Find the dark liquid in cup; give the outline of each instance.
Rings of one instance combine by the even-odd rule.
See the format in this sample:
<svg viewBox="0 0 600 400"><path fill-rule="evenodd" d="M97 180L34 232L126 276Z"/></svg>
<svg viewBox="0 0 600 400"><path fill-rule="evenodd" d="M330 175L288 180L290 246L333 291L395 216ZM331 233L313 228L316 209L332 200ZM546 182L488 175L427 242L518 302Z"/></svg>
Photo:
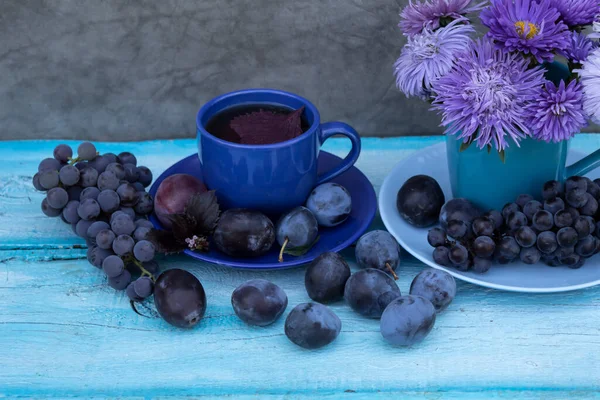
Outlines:
<svg viewBox="0 0 600 400"><path fill-rule="evenodd" d="M281 106L260 104L261 105L245 105L228 108L220 112L214 116L206 123L205 128L212 135L223 140L235 143L241 143L240 138L230 125L231 121L237 117L261 111L266 111L281 115L288 115L295 110ZM302 132L306 132L310 126L303 112L301 119L301 126ZM262 143L264 144L277 143L286 139L275 137L270 143Z"/></svg>

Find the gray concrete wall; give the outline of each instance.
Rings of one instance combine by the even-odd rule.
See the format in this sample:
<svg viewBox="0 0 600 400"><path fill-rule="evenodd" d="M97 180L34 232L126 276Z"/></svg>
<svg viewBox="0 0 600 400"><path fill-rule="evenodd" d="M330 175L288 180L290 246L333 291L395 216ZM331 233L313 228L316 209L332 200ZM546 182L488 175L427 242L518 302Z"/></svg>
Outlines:
<svg viewBox="0 0 600 400"><path fill-rule="evenodd" d="M404 41L397 27L399 9L407 0L13 0L1 0L0 5L0 139L65 138L100 140L137 140L155 138L194 137L196 111L204 102L221 93L246 87L273 87L295 92L312 100L320 108L324 120L341 120L351 123L364 136L418 135L440 133L439 120L424 103L406 99L394 86L392 65Z"/></svg>

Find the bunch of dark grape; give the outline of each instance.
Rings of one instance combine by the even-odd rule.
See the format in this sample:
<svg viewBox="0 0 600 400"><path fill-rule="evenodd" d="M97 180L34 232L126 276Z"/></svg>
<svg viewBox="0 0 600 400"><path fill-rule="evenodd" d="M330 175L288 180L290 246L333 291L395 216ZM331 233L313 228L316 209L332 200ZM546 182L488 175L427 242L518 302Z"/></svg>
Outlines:
<svg viewBox="0 0 600 400"><path fill-rule="evenodd" d="M581 268L587 259L600 252L600 227L598 223L600 216L598 204L600 197L600 179L593 181L586 177L574 176L567 179L564 184L555 180L544 183L540 202L529 195L520 195L515 202L506 204L501 211L492 210L473 219L456 219L447 221L446 230L440 227L431 229L428 234L428 243L434 247L433 256L435 262L441 265L454 267L462 271L472 270L479 273L486 273L494 263L505 264L518 260L528 264L535 264L541 261L550 267L565 266L574 269Z"/></svg>
<svg viewBox="0 0 600 400"><path fill-rule="evenodd" d="M145 191L152 181L152 172L146 167L137 165L137 158L127 151L116 155L112 153L99 154L92 143L84 142L77 148L77 156L73 158L73 151L69 145L61 144L54 149L54 157L45 159L39 164L38 171L33 178L33 185L38 190L47 192L41 206L44 214L50 217L59 217L71 226L75 233L86 240L88 245L87 258L92 265L103 270L107 276L109 285L118 290L125 290L131 301L142 301L153 293L154 274L158 271L158 265L154 260L154 244L145 238L153 225L146 219L153 209L153 198Z"/></svg>

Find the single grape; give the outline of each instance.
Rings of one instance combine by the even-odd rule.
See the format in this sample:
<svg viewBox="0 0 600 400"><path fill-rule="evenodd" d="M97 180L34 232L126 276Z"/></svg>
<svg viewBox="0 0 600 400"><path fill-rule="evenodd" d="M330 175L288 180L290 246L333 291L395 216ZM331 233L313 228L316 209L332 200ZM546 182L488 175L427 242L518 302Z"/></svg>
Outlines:
<svg viewBox="0 0 600 400"><path fill-rule="evenodd" d="M575 266L580 262L581 256L577 254L573 253L557 259L562 263L570 268L571 268Z"/></svg>
<svg viewBox="0 0 600 400"><path fill-rule="evenodd" d="M121 180L125 178L125 170L123 166L119 163L115 162L107 165L105 172L111 172L115 175L118 180Z"/></svg>
<svg viewBox="0 0 600 400"><path fill-rule="evenodd" d="M400 264L400 248L397 242L391 234L382 230L376 230L364 234L358 241L355 249L355 253L357 264L362 268L374 268L390 274L395 278L397 278L395 271Z"/></svg>
<svg viewBox="0 0 600 400"><path fill-rule="evenodd" d="M90 167L86 167L81 170L80 171L80 182L81 186L85 187L89 187L96 186L97 183L98 173L96 170Z"/></svg>
<svg viewBox="0 0 600 400"><path fill-rule="evenodd" d="M531 228L527 226L523 226L515 231L515 239L519 246L526 248L532 247L536 244L537 236L535 232Z"/></svg>
<svg viewBox="0 0 600 400"><path fill-rule="evenodd" d="M110 278L108 279L108 283L113 289L118 290L125 290L131 281L131 275L129 271L125 269L122 274L116 277Z"/></svg>
<svg viewBox="0 0 600 400"><path fill-rule="evenodd" d="M300 206L295 208L280 218L276 226L276 237L279 245L282 246L281 255L285 249L292 250L306 248L312 245L316 240L318 233L318 223L311 211L304 207ZM279 261L284 260L280 254Z"/></svg>
<svg viewBox="0 0 600 400"><path fill-rule="evenodd" d="M75 224L80 220L80 216L78 214L78 210L80 203L79 201L70 200L67 204L63 210L62 214L66 221L71 224Z"/></svg>
<svg viewBox="0 0 600 400"><path fill-rule="evenodd" d="M44 170L39 173L39 183L41 187L47 190L57 187L59 184L59 175L58 171L54 170Z"/></svg>
<svg viewBox="0 0 600 400"><path fill-rule="evenodd" d="M598 204L597 200L589 193L586 193L587 200L585 205L579 209L581 215L588 216L594 216L598 210Z"/></svg>
<svg viewBox="0 0 600 400"><path fill-rule="evenodd" d="M447 229L448 221L455 220L459 220L464 222L469 226L471 225L474 219L482 215L481 210L471 202L463 198L456 198L448 201L442 208L439 214L439 221L442 228Z"/></svg>
<svg viewBox="0 0 600 400"><path fill-rule="evenodd" d="M574 222L573 215L567 210L559 210L554 216L554 222L557 228L570 227L573 223Z"/></svg>
<svg viewBox="0 0 600 400"><path fill-rule="evenodd" d="M166 322L177 327L184 328L190 328L195 326L201 321L206 309L206 297L204 289L200 281L192 274L186 271L179 269L171 269L162 273L156 281L154 291L154 299L157 311Z"/></svg>
<svg viewBox="0 0 600 400"><path fill-rule="evenodd" d="M543 253L548 254L553 253L558 247L557 238L555 233L551 231L542 232L538 235L537 242L537 246L539 250Z"/></svg>
<svg viewBox="0 0 600 400"><path fill-rule="evenodd" d="M146 262L150 261L154 258L155 252L155 247L153 243L147 240L143 240L136 243L133 249L133 252L136 259L142 262Z"/></svg>
<svg viewBox="0 0 600 400"><path fill-rule="evenodd" d="M108 250L97 247L95 247L93 253L92 251L91 260L91 264L99 268L101 268L103 263L106 258L115 254L110 250Z"/></svg>
<svg viewBox="0 0 600 400"><path fill-rule="evenodd" d="M136 213L146 215L151 213L154 207L153 200L150 194L142 191L136 193L139 200L135 206L133 207Z"/></svg>
<svg viewBox="0 0 600 400"><path fill-rule="evenodd" d="M150 169L144 166L140 166L138 167L139 177L138 182L144 186L142 187L147 187L151 184L153 177L152 173Z"/></svg>
<svg viewBox="0 0 600 400"><path fill-rule="evenodd" d="M350 195L346 188L336 183L325 183L314 188L307 200L306 206L314 215L320 226L331 227L336 226L344 222L348 217L352 209L352 200ZM434 219L437 220L437 214Z"/></svg>
<svg viewBox="0 0 600 400"><path fill-rule="evenodd" d="M79 145L79 146L77 150L78 156L79 159L84 160L92 160L97 157L97 152L95 147L92 143L88 142L84 142Z"/></svg>
<svg viewBox="0 0 600 400"><path fill-rule="evenodd" d="M55 209L61 209L65 207L68 202L68 194L64 188L56 187L49 190L46 195L47 201L50 206Z"/></svg>
<svg viewBox="0 0 600 400"><path fill-rule="evenodd" d="M120 198L122 206L130 207L134 206L139 200L137 191L134 186L129 183L126 183L119 186L116 191Z"/></svg>
<svg viewBox="0 0 600 400"><path fill-rule="evenodd" d="M432 303L426 298L419 296L408 295L397 298L387 307L382 315L380 323L380 330L382 335L387 342L396 346L410 346L421 342L431 331L435 323L436 317L436 312Z"/></svg>
<svg viewBox="0 0 600 400"><path fill-rule="evenodd" d="M109 165L111 163L117 163L118 161L118 160L117 156L113 153L106 153L102 155L105 158L109 161Z"/></svg>
<svg viewBox="0 0 600 400"><path fill-rule="evenodd" d="M575 208L570 206L565 209L571 214L573 222L574 224L574 222L580 215L579 211Z"/></svg>
<svg viewBox="0 0 600 400"><path fill-rule="evenodd" d="M113 220L119 215L127 215L127 214L120 210L117 210L110 215L109 222L110 223L112 224Z"/></svg>
<svg viewBox="0 0 600 400"><path fill-rule="evenodd" d="M129 207L120 207L120 211L124 213L130 217L133 221L135 218L136 214L133 208Z"/></svg>
<svg viewBox="0 0 600 400"><path fill-rule="evenodd" d="M578 269L582 267L585 263L586 262L586 258L582 257L580 257L579 261L575 264L571 266L568 267L571 269Z"/></svg>
<svg viewBox="0 0 600 400"><path fill-rule="evenodd" d="M568 204L573 207L578 208L584 207L589 199L588 194L585 190L579 189L574 189L567 192L565 198Z"/></svg>
<svg viewBox="0 0 600 400"><path fill-rule="evenodd" d="M86 232L86 236L95 240L96 237L99 232L105 229L110 229L110 228L109 224L103 221L96 221L91 224Z"/></svg>
<svg viewBox="0 0 600 400"><path fill-rule="evenodd" d="M573 224L573 228L577 231L578 237L580 239L586 237L592 233L592 232L589 221L588 220L585 216L581 216L577 218Z"/></svg>
<svg viewBox="0 0 600 400"><path fill-rule="evenodd" d="M280 287L269 281L262 279L254 279L246 282L237 287L233 292L231 298L231 304L236 315L243 321L250 325L263 326L269 325L276 321L284 312L288 304L288 299L286 294Z"/></svg>
<svg viewBox="0 0 600 400"><path fill-rule="evenodd" d="M124 256L132 252L135 244L134 240L131 236L127 235L118 235L114 240L112 244L112 248L115 253L120 256Z"/></svg>
<svg viewBox="0 0 600 400"><path fill-rule="evenodd" d="M553 267L557 267L562 265L562 263L557 258L552 255L544 254L542 254L541 259L547 266Z"/></svg>
<svg viewBox="0 0 600 400"><path fill-rule="evenodd" d="M151 229L152 228L144 227L137 227L134 232L133 236L136 241L139 241L146 240Z"/></svg>
<svg viewBox="0 0 600 400"><path fill-rule="evenodd" d="M100 192L98 196L97 201L102 211L106 213L112 213L118 210L120 206L120 199L118 195L115 191L106 189Z"/></svg>
<svg viewBox="0 0 600 400"><path fill-rule="evenodd" d="M39 164L38 168L38 172L52 171L56 171L60 170L61 166L61 163L57 160L53 158L47 158L43 160Z"/></svg>
<svg viewBox="0 0 600 400"><path fill-rule="evenodd" d="M345 286L346 282L351 274L350 268L342 256L334 252L326 252L314 259L306 270L305 275L305 287L310 298L315 301L322 303L327 303L337 301L343 299Z"/></svg>
<svg viewBox="0 0 600 400"><path fill-rule="evenodd" d="M482 274L486 273L491 269L492 265L492 261L488 258L474 257L473 259L473 263L472 270L476 273Z"/></svg>
<svg viewBox="0 0 600 400"><path fill-rule="evenodd" d="M110 171L104 171L98 176L97 183L98 189L102 191L105 190L111 190L116 191L120 184L114 172Z"/></svg>
<svg viewBox="0 0 600 400"><path fill-rule="evenodd" d="M145 187L139 182L135 182L131 184L136 188L136 190L139 192L145 192Z"/></svg>
<svg viewBox="0 0 600 400"><path fill-rule="evenodd" d="M559 197L555 197L554 199L549 199L544 201L544 210L548 211L553 214L556 214L557 212L565 209L565 204L563 200Z"/></svg>
<svg viewBox="0 0 600 400"><path fill-rule="evenodd" d="M122 213L113 218L111 222L111 228L116 235L131 235L135 228L135 226L131 218L127 214Z"/></svg>
<svg viewBox="0 0 600 400"><path fill-rule="evenodd" d="M371 268L367 268L354 273L350 277L346 283L344 291L344 297L352 309L361 315L371 318L379 318L387 305L393 300L401 295L400 290L393 279L389 275L378 269Z"/></svg>
<svg viewBox="0 0 600 400"><path fill-rule="evenodd" d="M534 214L543 209L543 204L536 200L532 200L525 204L523 208L523 212L527 217L529 221L532 221Z"/></svg>
<svg viewBox="0 0 600 400"><path fill-rule="evenodd" d="M506 221L505 222L508 229L513 230L513 231L519 228L527 225L527 218L525 214L519 211L515 211L517 212L512 212L506 217Z"/></svg>
<svg viewBox="0 0 600 400"><path fill-rule="evenodd" d="M449 250L447 247L443 247L439 246L441 247L436 247L433 252L433 260L438 264L444 266L450 266L451 264L449 257Z"/></svg>
<svg viewBox="0 0 600 400"><path fill-rule="evenodd" d="M575 253L575 249L574 245L569 247L558 247L556 251L552 253L553 254L551 255L560 260L562 258L572 254Z"/></svg>
<svg viewBox="0 0 600 400"><path fill-rule="evenodd" d="M429 230L427 238L428 242L432 247L436 247L443 246L446 244L447 240L446 232L442 229L438 227Z"/></svg>
<svg viewBox="0 0 600 400"><path fill-rule="evenodd" d="M597 243L597 239L593 236L589 235L579 240L575 246L575 252L579 255L583 257L589 257L593 255L596 249Z"/></svg>
<svg viewBox="0 0 600 400"><path fill-rule="evenodd" d="M578 239L578 233L574 228L570 227L564 227L559 230L556 235L556 239L559 246L564 247L569 247L573 246L577 243Z"/></svg>
<svg viewBox="0 0 600 400"><path fill-rule="evenodd" d="M513 261L519 256L521 249L514 237L504 236L496 245L496 249L494 254L494 258L501 264L506 264Z"/></svg>
<svg viewBox="0 0 600 400"><path fill-rule="evenodd" d="M62 163L67 163L73 155L73 151L70 146L69 146L65 144L61 144L57 146L56 146L53 152L53 155L55 159Z"/></svg>
<svg viewBox="0 0 600 400"><path fill-rule="evenodd" d="M87 199L91 199L96 200L100 192L97 187L88 187L84 188L80 195L80 202L82 202Z"/></svg>
<svg viewBox="0 0 600 400"><path fill-rule="evenodd" d="M553 228L554 224L554 220L553 216L550 212L545 210L542 210L535 213L532 220L532 227L542 232L547 231Z"/></svg>
<svg viewBox="0 0 600 400"><path fill-rule="evenodd" d="M585 192L587 191L587 179L579 176L570 176L565 182L565 192L568 192L574 190L581 190Z"/></svg>
<svg viewBox="0 0 600 400"><path fill-rule="evenodd" d="M481 258L486 258L491 257L494 253L496 245L494 241L490 237L486 236L479 236L473 241L472 246L472 250L475 255Z"/></svg>
<svg viewBox="0 0 600 400"><path fill-rule="evenodd" d="M136 182L139 178L139 172L136 166L132 164L125 164L123 165L125 172L125 178L128 182L132 183Z"/></svg>
<svg viewBox="0 0 600 400"><path fill-rule="evenodd" d="M122 259L116 255L110 255L105 258L102 263L102 268L105 273L109 278L118 276L122 274L125 268L124 263Z"/></svg>
<svg viewBox="0 0 600 400"><path fill-rule="evenodd" d="M137 160L136 158L132 153L128 152L123 152L118 155L118 160L121 164L125 165L126 164L132 164L137 167Z"/></svg>
<svg viewBox="0 0 600 400"><path fill-rule="evenodd" d="M517 205L523 209L528 202L534 200L533 196L532 196L528 194L522 194L517 197L516 201L515 201Z"/></svg>
<svg viewBox="0 0 600 400"><path fill-rule="evenodd" d="M91 225L96 221L92 220L80 220L76 225L76 234L80 237L85 238L83 239L88 239L87 235L87 231Z"/></svg>
<svg viewBox="0 0 600 400"><path fill-rule="evenodd" d="M475 236L492 236L494 232L495 228L495 224L493 220L487 217L479 217L473 220L472 226L472 230Z"/></svg>
<svg viewBox="0 0 600 400"><path fill-rule="evenodd" d="M591 180L587 182L587 192L591 194L595 199L599 199L600 197L600 186L596 183L598 182L592 181Z"/></svg>
<svg viewBox="0 0 600 400"><path fill-rule="evenodd" d="M42 185L41 187L40 178L40 174L38 171L33 177L32 182L35 189L39 191L46 191L46 190Z"/></svg>
<svg viewBox="0 0 600 400"><path fill-rule="evenodd" d="M453 277L447 272L431 268L427 268L419 273L413 280L410 287L410 293L411 295L424 297L432 303L436 310L436 312L440 312L446 309L453 300L456 294L456 283Z"/></svg>
<svg viewBox="0 0 600 400"><path fill-rule="evenodd" d="M134 282L130 282L126 289L126 294L130 300L130 301L137 302L142 302L144 299L138 296L134 288Z"/></svg>
<svg viewBox="0 0 600 400"><path fill-rule="evenodd" d="M596 225L594 218L590 216L586 216L584 217L588 223L590 234L594 234L595 233Z"/></svg>
<svg viewBox="0 0 600 400"><path fill-rule="evenodd" d="M504 222L504 218L502 216L501 212L497 210L490 210L483 216L486 217L492 221L494 225L494 229L499 229L503 226Z"/></svg>
<svg viewBox="0 0 600 400"><path fill-rule="evenodd" d="M449 220L447 223L447 234L451 237L457 240L466 239L469 235L469 226L464 221L456 220Z"/></svg>
<svg viewBox="0 0 600 400"><path fill-rule="evenodd" d="M471 258L468 258L465 262L461 264L457 264L453 265L452 266L459 271L465 272L470 270L473 265L473 262Z"/></svg>
<svg viewBox="0 0 600 400"><path fill-rule="evenodd" d="M151 278L145 276L139 278L133 282L133 287L136 294L139 298L144 299L149 297L153 293L154 289L154 284Z"/></svg>
<svg viewBox="0 0 600 400"><path fill-rule="evenodd" d="M48 202L47 198L42 199L41 207L42 211L46 216L51 217L55 217L60 216L63 210L54 208L49 205Z"/></svg>
<svg viewBox="0 0 600 400"><path fill-rule="evenodd" d="M543 186L542 193L543 200L549 200L557 197L561 195L563 190L562 184L555 180L554 180L546 182Z"/></svg>
<svg viewBox="0 0 600 400"><path fill-rule="evenodd" d="M100 207L96 200L90 198L85 200L81 201L77 209L77 212L80 218L86 220L90 220L96 218L100 213Z"/></svg>
<svg viewBox="0 0 600 400"><path fill-rule="evenodd" d="M80 178L80 171L75 167L71 165L65 165L60 169L59 174L59 179L62 184L66 186L71 186L75 185L79 182Z"/></svg>
<svg viewBox="0 0 600 400"><path fill-rule="evenodd" d="M468 252L466 248L461 244L457 243L450 248L449 257L449 258L453 265L459 265L465 263L468 259Z"/></svg>
<svg viewBox="0 0 600 400"><path fill-rule="evenodd" d="M520 259L523 263L531 265L535 264L539 262L541 257L541 252L536 248L538 247L530 247L526 248L522 248L519 255Z"/></svg>
<svg viewBox="0 0 600 400"><path fill-rule="evenodd" d="M148 262L142 263L142 265L148 272L152 274L156 274L158 273L160 269L158 263L154 260Z"/></svg>
<svg viewBox="0 0 600 400"><path fill-rule="evenodd" d="M333 311L326 306L318 303L304 303L296 306L288 315L285 322L285 333L289 340L295 344L306 349L315 349L323 347L334 341L340 333L342 324L341 321Z"/></svg>
<svg viewBox="0 0 600 400"><path fill-rule="evenodd" d="M109 250L107 249L112 249L112 245L114 240L116 236L112 230L108 229L104 229L97 233L97 234L95 238L96 243L98 247L104 249Z"/></svg>
<svg viewBox="0 0 600 400"><path fill-rule="evenodd" d="M148 220L144 219L140 219L135 221L135 226L138 227L146 227L151 229L154 228L153 224Z"/></svg>
<svg viewBox="0 0 600 400"><path fill-rule="evenodd" d="M502 211L502 215L506 223L507 216L508 217L512 212L517 212L521 211L520 207L515 203L508 203L503 207Z"/></svg>

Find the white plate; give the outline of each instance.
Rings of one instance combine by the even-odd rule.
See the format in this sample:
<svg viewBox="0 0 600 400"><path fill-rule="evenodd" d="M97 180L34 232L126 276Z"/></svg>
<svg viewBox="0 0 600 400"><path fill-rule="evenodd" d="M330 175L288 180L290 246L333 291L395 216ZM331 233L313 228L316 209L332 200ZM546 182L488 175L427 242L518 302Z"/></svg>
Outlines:
<svg viewBox="0 0 600 400"><path fill-rule="evenodd" d="M487 274L480 274L469 272L463 272L436 264L432 258L432 248L427 241L428 228L422 229L411 226L401 218L396 207L397 192L406 180L415 175L422 174L428 175L436 179L444 192L447 201L452 198L450 186L445 143L440 143L417 152L397 164L384 181L379 194L379 210L384 223L389 232L394 236L403 248L415 257L429 266L447 271L456 278L475 284L491 288L518 292L541 293L563 292L585 288L600 284L600 269L599 256L589 259L582 268L575 270L564 267L549 267L542 263L530 265L519 262L503 265L495 264ZM571 150L568 157L568 165L582 158L584 154ZM598 172L587 175L593 179L598 177Z"/></svg>

